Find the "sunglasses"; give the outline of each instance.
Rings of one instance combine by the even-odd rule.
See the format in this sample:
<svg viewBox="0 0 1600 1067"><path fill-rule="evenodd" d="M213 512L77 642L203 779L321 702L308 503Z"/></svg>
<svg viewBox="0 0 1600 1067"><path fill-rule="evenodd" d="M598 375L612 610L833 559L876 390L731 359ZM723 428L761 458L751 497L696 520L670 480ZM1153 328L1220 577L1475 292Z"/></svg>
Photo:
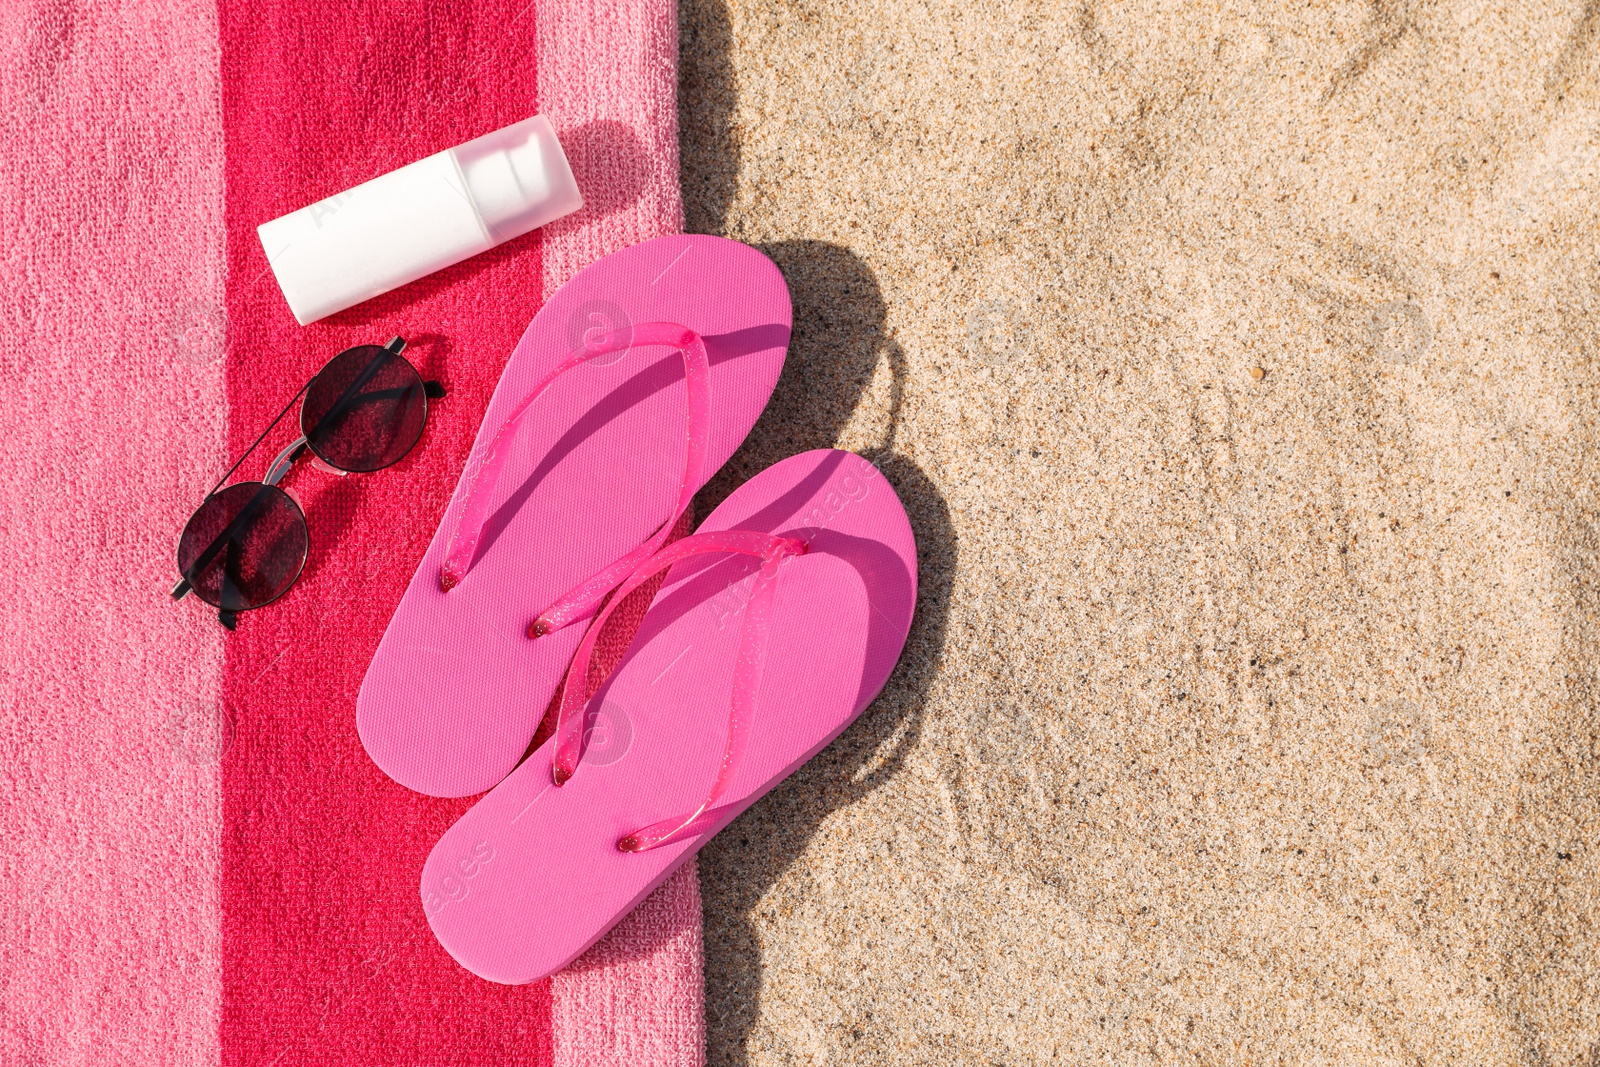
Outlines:
<svg viewBox="0 0 1600 1067"><path fill-rule="evenodd" d="M295 461L310 453L319 464L341 474L374 472L400 461L419 441L427 418L429 400L446 396L441 383L424 379L402 355L406 342L397 336L385 345L360 345L339 353L309 380L219 481L189 519L180 538L177 555L181 578L170 594L177 601L191 593L218 610L219 622L232 631L239 612L262 607L281 597L301 577L311 540L305 515L293 498L278 486ZM278 454L263 479L222 486L299 400L301 435Z"/></svg>

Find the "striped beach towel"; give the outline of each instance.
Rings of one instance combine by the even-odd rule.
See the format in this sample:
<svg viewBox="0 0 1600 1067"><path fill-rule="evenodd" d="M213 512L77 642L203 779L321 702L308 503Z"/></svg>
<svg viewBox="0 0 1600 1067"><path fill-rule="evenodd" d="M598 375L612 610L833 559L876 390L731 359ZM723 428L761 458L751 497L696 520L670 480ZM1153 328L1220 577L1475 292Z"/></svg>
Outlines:
<svg viewBox="0 0 1600 1067"><path fill-rule="evenodd" d="M361 751L353 704L367 662L442 513L503 363L544 297L598 255L681 227L676 140L676 14L671 0L467 0L425 3L304 0L19 0L0 11L1 154L0 528L6 552L0 587L0 1060L8 1065L327 1065L698 1064L703 1058L699 895L691 863L566 973L526 987L496 987L461 970L429 935L418 898L418 873L432 843L471 802L418 797L386 779ZM256 239L255 225L398 166L539 112L560 130L588 202L581 214L307 328L294 324ZM341 348L401 334L422 372L449 386L419 447L395 469L338 479L301 465L289 483L308 513L313 550L300 585L227 635L198 603L170 601L176 536L209 486L304 381ZM272 446L239 473L259 478Z"/></svg>

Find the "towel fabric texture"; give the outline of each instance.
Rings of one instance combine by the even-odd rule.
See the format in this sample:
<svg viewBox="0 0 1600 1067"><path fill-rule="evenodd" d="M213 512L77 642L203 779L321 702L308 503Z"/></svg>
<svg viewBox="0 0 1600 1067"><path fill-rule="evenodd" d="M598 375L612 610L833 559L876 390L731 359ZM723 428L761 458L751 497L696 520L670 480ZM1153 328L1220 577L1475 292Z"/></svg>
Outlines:
<svg viewBox="0 0 1600 1067"><path fill-rule="evenodd" d="M520 0L418 5L172 0L121 5L77 1L9 6L0 17L0 72L10 113L1 142L5 263L0 308L11 344L0 355L6 464L0 471L0 521L16 565L5 570L0 745L7 769L0 791L0 870L12 887L0 940L0 1062L183 1064L697 1064L703 1057L698 883L689 865L564 975L519 989L485 984L454 964L429 934L418 903L417 876L430 845L471 801L421 798L388 781L362 753L352 704L367 661L442 512L506 357L545 295L598 254L682 227L676 177L676 9L662 0L621 0L572 10ZM563 222L308 328L294 324L254 234L258 223L535 112L549 115L568 146L588 203ZM309 376L341 348L398 334L421 371L449 386L414 454L386 472L341 478L301 465L284 483L307 511L313 549L300 585L227 636L201 604L168 600L175 538L205 490ZM295 430L282 426L238 474L255 478Z"/></svg>

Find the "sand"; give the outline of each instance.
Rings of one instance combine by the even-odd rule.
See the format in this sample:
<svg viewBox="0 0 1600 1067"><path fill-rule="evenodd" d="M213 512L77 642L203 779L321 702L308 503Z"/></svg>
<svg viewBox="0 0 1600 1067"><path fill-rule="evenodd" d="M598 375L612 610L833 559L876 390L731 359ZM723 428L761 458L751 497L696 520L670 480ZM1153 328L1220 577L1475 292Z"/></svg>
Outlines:
<svg viewBox="0 0 1600 1067"><path fill-rule="evenodd" d="M761 245L788 273L798 312L790 362L770 410L701 506L784 454L831 444L873 455L901 492L920 540L922 597L904 661L882 696L847 734L703 851L711 1064L1354 1063L1600 1064L1600 584L1596 465L1600 402L1600 5L1591 0L1016 4L682 0L681 119L687 227Z"/></svg>

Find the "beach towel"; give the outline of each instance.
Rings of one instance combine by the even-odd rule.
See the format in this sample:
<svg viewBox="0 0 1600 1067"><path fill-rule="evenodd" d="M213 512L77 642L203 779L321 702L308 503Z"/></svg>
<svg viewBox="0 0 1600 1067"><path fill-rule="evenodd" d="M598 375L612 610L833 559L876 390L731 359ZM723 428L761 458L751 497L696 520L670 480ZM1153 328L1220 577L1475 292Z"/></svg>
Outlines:
<svg viewBox="0 0 1600 1067"><path fill-rule="evenodd" d="M0 80L6 104L0 151L1 346L0 525L11 562L0 579L0 873L10 890L0 911L0 1064L61 1064L699 1064L703 1058L699 894L691 864L582 959L552 980L514 988L486 984L455 965L427 932L416 885L427 849L472 801L423 798L388 781L360 750L352 709L366 663L439 518L504 360L543 299L586 262L619 247L681 228L676 137L676 11L664 0L334 5L303 0L123 3L80 1L9 4L0 15ZM255 226L401 165L538 112L556 124L586 194L585 210L542 231L306 328L296 326L268 269ZM313 548L301 581L281 602L243 617L232 635L195 601L171 602L176 536L204 493L312 373L343 347L401 334L418 369L448 385L416 450L398 466L370 476L335 477L301 464L285 483L306 510ZM283 428L238 474L256 478L293 431Z"/></svg>

